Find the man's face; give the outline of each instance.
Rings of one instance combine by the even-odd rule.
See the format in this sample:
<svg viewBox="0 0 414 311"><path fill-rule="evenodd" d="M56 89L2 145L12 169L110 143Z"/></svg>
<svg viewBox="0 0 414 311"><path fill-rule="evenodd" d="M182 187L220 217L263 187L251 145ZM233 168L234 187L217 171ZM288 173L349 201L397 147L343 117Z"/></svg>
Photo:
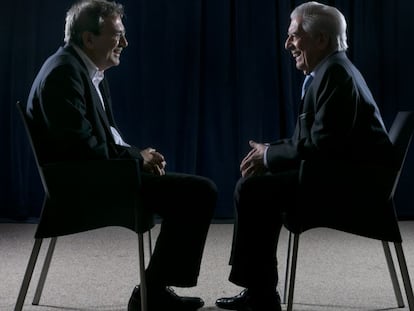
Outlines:
<svg viewBox="0 0 414 311"><path fill-rule="evenodd" d="M304 31L302 27L300 19L296 18L292 19L288 30L288 36L285 43L285 48L290 51L296 62L296 68L302 71L307 74L313 71L318 64L325 56L324 45L322 44L323 38L319 36L314 37Z"/></svg>
<svg viewBox="0 0 414 311"><path fill-rule="evenodd" d="M120 61L120 56L123 48L127 47L128 43L125 36L125 29L120 16L110 16L105 19L99 35L91 34L90 40L91 44L89 47L89 55L99 70L105 70L113 66L119 65Z"/></svg>

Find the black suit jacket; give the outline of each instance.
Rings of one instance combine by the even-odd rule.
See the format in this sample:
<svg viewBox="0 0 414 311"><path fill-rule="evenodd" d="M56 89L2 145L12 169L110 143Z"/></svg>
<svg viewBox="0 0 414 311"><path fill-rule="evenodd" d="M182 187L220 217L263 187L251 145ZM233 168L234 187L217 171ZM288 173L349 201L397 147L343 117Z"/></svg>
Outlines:
<svg viewBox="0 0 414 311"><path fill-rule="evenodd" d="M109 88L105 79L100 83L100 89L105 103L106 111L104 111L98 94L89 76L86 66L80 57L70 45L58 49L58 51L46 60L35 79L30 92L27 104L27 113L31 120L31 126L35 133L37 150L40 163L65 160L88 159L135 158L142 160L138 147L123 147L115 144L111 131L109 126L117 127L113 119L111 101Z"/></svg>
<svg viewBox="0 0 414 311"><path fill-rule="evenodd" d="M374 99L362 75L349 60L344 52L336 52L330 56L316 68L314 78L302 100L295 130L291 138L280 140L270 145L267 156L270 171L274 173L288 169L298 169L306 160L299 188L298 206L290 209L291 219L299 219L301 230L315 226L325 226L345 229L347 231L365 233L368 220L384 219L384 215L391 217L388 205L396 170L394 156L394 150Z"/></svg>
<svg viewBox="0 0 414 311"><path fill-rule="evenodd" d="M393 165L393 149L386 130L384 126L376 103L362 75L349 60L344 52L337 52L326 59L316 70L314 78L301 103L301 110L298 116L295 130L291 138L280 140L271 144L267 154L267 161L271 172L275 172L291 167L298 167L300 160L308 159L325 160L340 160L357 163L363 165L377 163L383 165Z"/></svg>

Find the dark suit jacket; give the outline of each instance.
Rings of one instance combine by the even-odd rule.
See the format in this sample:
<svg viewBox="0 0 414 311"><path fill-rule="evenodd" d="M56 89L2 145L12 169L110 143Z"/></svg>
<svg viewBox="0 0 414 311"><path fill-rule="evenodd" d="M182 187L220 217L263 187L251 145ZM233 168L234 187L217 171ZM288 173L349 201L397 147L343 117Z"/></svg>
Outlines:
<svg viewBox="0 0 414 311"><path fill-rule="evenodd" d="M285 169L290 166L297 167L300 160L309 159L343 160L364 163L376 163L393 165L392 146L386 130L383 125L379 111L374 99L362 75L349 60L344 52L337 52L332 55L317 68L315 76L301 104L301 108L293 136L289 139L280 140L271 144L267 154L267 161L271 172Z"/></svg>
<svg viewBox="0 0 414 311"><path fill-rule="evenodd" d="M71 46L66 46L58 49L58 51L46 60L35 79L30 92L27 104L27 113L32 121L31 125L35 133L37 149L40 163L51 162L65 160L88 159L135 158L142 160L138 149L134 147L123 147L116 145L109 126L117 127L113 119L109 88L105 79L100 83L100 89L105 102L106 111L104 111L97 92L89 76L86 65Z"/></svg>
<svg viewBox="0 0 414 311"><path fill-rule="evenodd" d="M302 101L295 130L291 138L277 141L269 146L267 157L270 171L274 173L291 168L299 168L300 163L305 159L307 164L302 179L298 209L292 213L303 219L307 226L328 226L349 228L349 223L356 227L360 221L359 233L365 230L367 220L388 215L390 210L387 206L392 187L392 177L395 173L394 150L374 99L363 77L343 52L336 52L330 56L316 68L314 78ZM384 214L380 215L382 206Z"/></svg>

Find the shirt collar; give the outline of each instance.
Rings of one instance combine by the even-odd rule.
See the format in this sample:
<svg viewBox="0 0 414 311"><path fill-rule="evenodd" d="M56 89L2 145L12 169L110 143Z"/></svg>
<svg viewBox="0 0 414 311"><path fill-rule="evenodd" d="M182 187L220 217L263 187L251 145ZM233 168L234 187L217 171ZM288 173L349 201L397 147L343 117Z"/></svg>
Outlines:
<svg viewBox="0 0 414 311"><path fill-rule="evenodd" d="M81 58L87 67L88 73L93 83L97 86L98 86L100 82L104 79L104 71L100 71L98 68L82 49L77 46L73 44L70 46L72 46Z"/></svg>

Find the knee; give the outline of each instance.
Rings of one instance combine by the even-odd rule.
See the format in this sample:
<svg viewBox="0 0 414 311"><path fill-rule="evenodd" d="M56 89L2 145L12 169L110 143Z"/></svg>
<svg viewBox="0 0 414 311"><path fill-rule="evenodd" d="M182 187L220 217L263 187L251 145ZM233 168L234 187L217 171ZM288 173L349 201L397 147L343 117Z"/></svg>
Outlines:
<svg viewBox="0 0 414 311"><path fill-rule="evenodd" d="M245 187L246 189L246 178L240 178L237 182L234 189L234 200L236 208L239 206L239 203L242 196L246 192Z"/></svg>
<svg viewBox="0 0 414 311"><path fill-rule="evenodd" d="M239 179L236 184L234 189L234 193L235 197L239 196L242 191L242 190L244 187L246 180L246 178L243 178L243 177Z"/></svg>
<svg viewBox="0 0 414 311"><path fill-rule="evenodd" d="M198 187L197 193L198 195L202 195L202 198L206 198L211 200L216 203L218 193L218 189L216 184L210 179L209 178L200 176L198 180Z"/></svg>

